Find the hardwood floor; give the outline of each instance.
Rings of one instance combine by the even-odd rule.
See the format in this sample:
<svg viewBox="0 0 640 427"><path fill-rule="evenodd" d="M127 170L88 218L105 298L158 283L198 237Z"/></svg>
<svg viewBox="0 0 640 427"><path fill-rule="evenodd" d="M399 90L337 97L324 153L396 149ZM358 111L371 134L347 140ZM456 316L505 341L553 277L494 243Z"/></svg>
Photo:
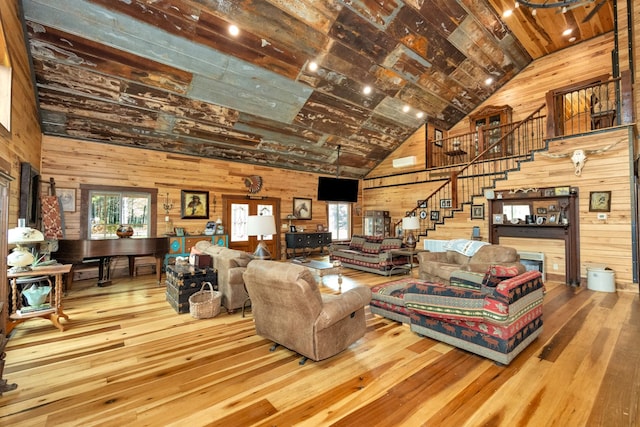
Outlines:
<svg viewBox="0 0 640 427"><path fill-rule="evenodd" d="M110 287L97 288L92 280L76 282L63 303L70 318L63 333L44 320L31 320L16 327L7 347L5 377L19 388L0 397L0 426L117 426L214 425L235 426L356 426L639 426L640 366L640 315L638 295L629 293L606 294L548 282L544 306L544 333L507 367L410 332L408 326L367 313L367 334L347 350L332 358L299 366L299 356L283 348L270 352L271 343L255 335L251 315L222 313L214 319L194 320L189 314L177 315L165 300L164 290L151 275L134 278L116 278ZM390 280L385 277L346 269L343 290L355 284L373 285ZM324 276L327 292L337 289L337 276Z"/></svg>

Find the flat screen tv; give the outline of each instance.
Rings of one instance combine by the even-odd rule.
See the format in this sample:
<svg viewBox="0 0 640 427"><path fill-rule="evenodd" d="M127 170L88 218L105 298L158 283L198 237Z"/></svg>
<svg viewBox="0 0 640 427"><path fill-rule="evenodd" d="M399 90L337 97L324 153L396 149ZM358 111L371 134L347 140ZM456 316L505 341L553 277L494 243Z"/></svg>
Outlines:
<svg viewBox="0 0 640 427"><path fill-rule="evenodd" d="M319 177L318 186L317 199L321 201L348 202L357 202L358 196L358 181L359 180L327 177Z"/></svg>

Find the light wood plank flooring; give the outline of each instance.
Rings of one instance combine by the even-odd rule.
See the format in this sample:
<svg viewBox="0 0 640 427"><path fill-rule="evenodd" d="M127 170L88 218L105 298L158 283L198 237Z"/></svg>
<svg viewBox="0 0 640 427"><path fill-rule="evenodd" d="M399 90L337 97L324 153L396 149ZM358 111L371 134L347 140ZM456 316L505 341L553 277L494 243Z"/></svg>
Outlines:
<svg viewBox="0 0 640 427"><path fill-rule="evenodd" d="M65 299L65 312L71 317L63 333L44 320L31 320L16 327L7 347L5 377L19 388L0 397L0 425L5 426L186 426L331 426L639 426L640 366L640 315L638 295L629 293L606 294L548 282L544 306L544 333L506 368L480 357L412 333L407 326L367 313L367 334L347 350L330 359L298 366L299 356L281 347L270 353L271 343L255 334L251 316L223 313L213 319L195 320L189 314L177 315L165 300L164 290L151 275L134 278L116 278L110 287L97 288L92 280L76 282ZM386 277L345 269L344 289L359 283L371 286L390 280ZM338 288L336 276L324 276L325 291L333 292Z"/></svg>

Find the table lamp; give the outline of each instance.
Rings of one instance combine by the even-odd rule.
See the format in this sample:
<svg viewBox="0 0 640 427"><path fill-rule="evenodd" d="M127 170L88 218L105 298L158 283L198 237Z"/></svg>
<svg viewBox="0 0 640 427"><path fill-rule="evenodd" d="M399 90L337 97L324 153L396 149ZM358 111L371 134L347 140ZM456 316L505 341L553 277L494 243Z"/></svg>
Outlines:
<svg viewBox="0 0 640 427"><path fill-rule="evenodd" d="M416 248L417 241L413 233L413 230L418 230L420 227L419 218L414 216L412 217L403 217L402 224L403 230L408 230L406 238L405 245L412 250Z"/></svg>
<svg viewBox="0 0 640 427"><path fill-rule="evenodd" d="M14 228L8 230L8 234L7 243L17 245L7 257L7 264L13 268L9 270L13 273L27 271L31 271L31 266L35 259L29 248L30 245L44 241L44 236L42 232L25 226L25 219L18 219L18 227Z"/></svg>
<svg viewBox="0 0 640 427"><path fill-rule="evenodd" d="M252 236L259 236L260 241L257 246L253 254L254 258L259 259L267 260L271 259L271 255L262 237L266 235L272 235L276 233L274 216L249 215L247 219L247 235Z"/></svg>

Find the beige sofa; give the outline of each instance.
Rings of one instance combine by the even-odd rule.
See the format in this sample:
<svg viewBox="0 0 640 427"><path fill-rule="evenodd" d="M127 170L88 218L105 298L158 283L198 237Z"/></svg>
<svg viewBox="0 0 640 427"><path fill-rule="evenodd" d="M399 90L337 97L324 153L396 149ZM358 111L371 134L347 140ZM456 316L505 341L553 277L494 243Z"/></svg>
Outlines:
<svg viewBox="0 0 640 427"><path fill-rule="evenodd" d="M218 290L222 293L221 304L228 312L232 312L237 309L242 308L244 303L248 297L244 284L242 275L252 258L248 253L241 251L215 245L208 241L201 241L195 244L195 251L212 256L213 267L217 270Z"/></svg>
<svg viewBox="0 0 640 427"><path fill-rule="evenodd" d="M303 355L302 364L309 358L316 361L328 358L342 351L364 335L366 327L364 307L369 304L371 297L370 288L363 286L357 286L337 295L321 293L313 275L307 268L301 265L271 261L254 260L249 265L243 275L252 303L252 310L257 334L274 342L273 351L278 344Z"/></svg>
<svg viewBox="0 0 640 427"><path fill-rule="evenodd" d="M448 245L449 249L444 252L422 252L418 254L419 266L419 278L434 283L450 284L452 274L459 280L468 280L472 282L481 281L490 266L497 265L508 267L516 266L520 274L526 271L525 266L519 262L520 258L515 248L498 245L493 245L482 242L468 241L459 238Z"/></svg>

